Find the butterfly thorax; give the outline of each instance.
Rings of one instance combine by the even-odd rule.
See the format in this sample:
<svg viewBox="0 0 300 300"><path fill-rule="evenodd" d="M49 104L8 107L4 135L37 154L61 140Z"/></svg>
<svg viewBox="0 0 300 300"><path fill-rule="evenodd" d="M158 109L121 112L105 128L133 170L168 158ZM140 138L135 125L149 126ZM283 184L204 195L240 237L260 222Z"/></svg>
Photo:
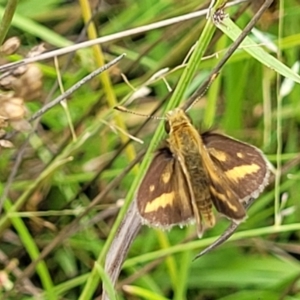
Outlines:
<svg viewBox="0 0 300 300"><path fill-rule="evenodd" d="M168 142L171 151L174 157L179 161L187 180L192 198L193 208L196 216L196 220L198 224L198 228L201 228L201 215L205 218L209 226L213 226L215 222L214 216L212 212L212 204L209 186L209 177L203 163L203 154L205 150L201 137L197 131L193 126L184 111L180 109L173 110L167 114L167 119L170 128Z"/></svg>

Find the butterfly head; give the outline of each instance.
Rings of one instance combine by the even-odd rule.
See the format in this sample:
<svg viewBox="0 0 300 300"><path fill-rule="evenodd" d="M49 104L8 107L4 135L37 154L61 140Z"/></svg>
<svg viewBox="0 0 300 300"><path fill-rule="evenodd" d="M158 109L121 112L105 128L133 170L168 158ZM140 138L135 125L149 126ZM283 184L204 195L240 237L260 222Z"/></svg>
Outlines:
<svg viewBox="0 0 300 300"><path fill-rule="evenodd" d="M175 108L175 109L168 112L167 111L166 118L165 129L167 133L171 133L181 128L181 129L186 126L187 127L192 126L190 118L187 115L183 109L179 108Z"/></svg>

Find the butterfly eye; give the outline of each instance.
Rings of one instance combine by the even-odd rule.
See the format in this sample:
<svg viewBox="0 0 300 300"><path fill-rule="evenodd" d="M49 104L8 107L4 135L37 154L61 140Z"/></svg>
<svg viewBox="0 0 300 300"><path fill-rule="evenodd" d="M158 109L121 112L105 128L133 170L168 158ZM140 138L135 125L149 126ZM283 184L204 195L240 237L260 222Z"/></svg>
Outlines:
<svg viewBox="0 0 300 300"><path fill-rule="evenodd" d="M166 133L169 133L170 131L170 126L169 121L166 121L165 124L165 129Z"/></svg>

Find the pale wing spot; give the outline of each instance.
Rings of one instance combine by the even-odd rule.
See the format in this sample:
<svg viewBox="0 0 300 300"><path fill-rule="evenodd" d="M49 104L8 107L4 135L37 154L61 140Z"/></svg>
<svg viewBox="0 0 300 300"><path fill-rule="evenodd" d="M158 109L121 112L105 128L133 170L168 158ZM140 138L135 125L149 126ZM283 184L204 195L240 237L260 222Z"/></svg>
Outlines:
<svg viewBox="0 0 300 300"><path fill-rule="evenodd" d="M230 201L227 201L227 205L232 211L237 212L238 210L238 208L234 205L231 204Z"/></svg>
<svg viewBox="0 0 300 300"><path fill-rule="evenodd" d="M166 184L170 181L171 175L171 173L169 172L165 172L161 175L163 176L161 177L163 182Z"/></svg>
<svg viewBox="0 0 300 300"><path fill-rule="evenodd" d="M225 152L219 151L214 148L209 148L209 151L211 155L212 155L220 161L225 162L227 160L227 156Z"/></svg>
<svg viewBox="0 0 300 300"><path fill-rule="evenodd" d="M242 178L243 178L247 175L251 175L255 173L260 170L260 166L256 164L253 164L249 165L243 165L235 167L225 172L225 174L229 179L234 181L237 182Z"/></svg>
<svg viewBox="0 0 300 300"><path fill-rule="evenodd" d="M226 204L232 211L237 212L238 210L236 206L231 204L230 200L228 200L228 198L223 194L219 193L212 187L210 187L212 193L217 199L222 201L225 202L226 202Z"/></svg>
<svg viewBox="0 0 300 300"><path fill-rule="evenodd" d="M218 197L218 199L222 200L224 202L228 201L227 200L227 198L224 194L217 192L213 186L210 186L210 190L213 194L214 196Z"/></svg>
<svg viewBox="0 0 300 300"><path fill-rule="evenodd" d="M159 208L164 208L169 205L170 206L172 206L175 198L174 196L175 196L174 192L170 192L172 193L165 193L158 197L152 201L147 203L147 204L144 211L146 213L156 212L155 211L159 210Z"/></svg>
<svg viewBox="0 0 300 300"><path fill-rule="evenodd" d="M153 192L155 190L155 186L154 185L150 185L149 190L151 192Z"/></svg>
<svg viewBox="0 0 300 300"><path fill-rule="evenodd" d="M237 157L242 159L243 157L244 159L244 154L240 152L236 153Z"/></svg>

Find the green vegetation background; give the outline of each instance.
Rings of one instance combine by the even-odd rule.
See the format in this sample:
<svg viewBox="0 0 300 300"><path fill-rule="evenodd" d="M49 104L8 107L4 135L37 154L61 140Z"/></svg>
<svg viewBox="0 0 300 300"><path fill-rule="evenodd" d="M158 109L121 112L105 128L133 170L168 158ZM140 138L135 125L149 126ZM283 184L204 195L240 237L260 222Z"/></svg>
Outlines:
<svg viewBox="0 0 300 300"><path fill-rule="evenodd" d="M120 208L133 183L138 181L145 170L139 171L138 166L127 172L115 189L110 189L84 217L70 234L64 231L86 208L130 163L140 150L147 148L160 122L114 111L110 108L120 102L133 111L149 114L161 104L162 108L157 114L161 116L170 98L169 86L173 91L184 70L183 63L191 48L199 38L207 21L204 16L103 44L99 47L84 48L76 52L69 63L68 56L59 57L60 74L65 90L106 62L123 53L127 55L120 63L82 87L69 98L67 110L58 105L44 115L34 134L20 133L12 137L15 149L2 149L0 159L0 194L4 192L21 146L28 137L29 142L4 204L4 211L0 216L0 271L6 275L7 290L0 285L0 296L9 299L95 299L101 295L101 282L97 281L97 288L86 293L86 284L91 280L93 264L108 245L107 240ZM299 231L300 227L299 201L300 189L299 151L300 91L299 85L278 76L282 67L275 62L267 67L268 57L259 60L243 50L235 52L205 96L190 112L194 125L204 130L213 128L261 148L274 166L284 166L280 182L277 177L249 209L249 216L232 239L208 254L193 262L193 256L223 233L230 221L220 216L215 227L206 231L202 239L197 241L194 226L163 233L144 226L133 242L116 286L117 299L194 299L205 300L300 299ZM84 21L89 19L90 11L87 1L32 0L18 2L17 9L7 36L18 36L22 43L19 54L23 55L40 42L45 42L48 49L61 48L80 41L108 35L185 14L209 6L205 1L155 0L133 1L90 1L94 17L94 29L83 35ZM300 2L295 0L277 2L258 23L252 39L257 45L249 46L254 52L267 41L272 47L263 48L298 74L300 35ZM200 65L196 67L191 84L185 86L184 94L185 100L198 88L232 43L229 37L233 31L230 24L222 32L217 30L209 41ZM59 76L52 59L38 63L43 75L42 97L26 103L29 117L42 106ZM26 292L24 286L15 286L10 291L9 284L17 283L16 267L20 274L25 270L34 293ZM247 25L257 8L251 5L234 21L241 29ZM109 164L128 136L125 131L144 141L143 145L134 141ZM55 241L55 246L36 267L31 263ZM232 17L239 11L237 6L225 11ZM7 1L0 1L0 14L4 9ZM103 278L102 265L95 268ZM160 145L160 139L152 140L151 145ZM22 57L13 54L9 59L13 61ZM50 99L54 99L61 92L57 89ZM146 125L135 135L136 130L147 121ZM148 154L146 158L148 163L152 156ZM72 137L72 125L75 133Z"/></svg>

